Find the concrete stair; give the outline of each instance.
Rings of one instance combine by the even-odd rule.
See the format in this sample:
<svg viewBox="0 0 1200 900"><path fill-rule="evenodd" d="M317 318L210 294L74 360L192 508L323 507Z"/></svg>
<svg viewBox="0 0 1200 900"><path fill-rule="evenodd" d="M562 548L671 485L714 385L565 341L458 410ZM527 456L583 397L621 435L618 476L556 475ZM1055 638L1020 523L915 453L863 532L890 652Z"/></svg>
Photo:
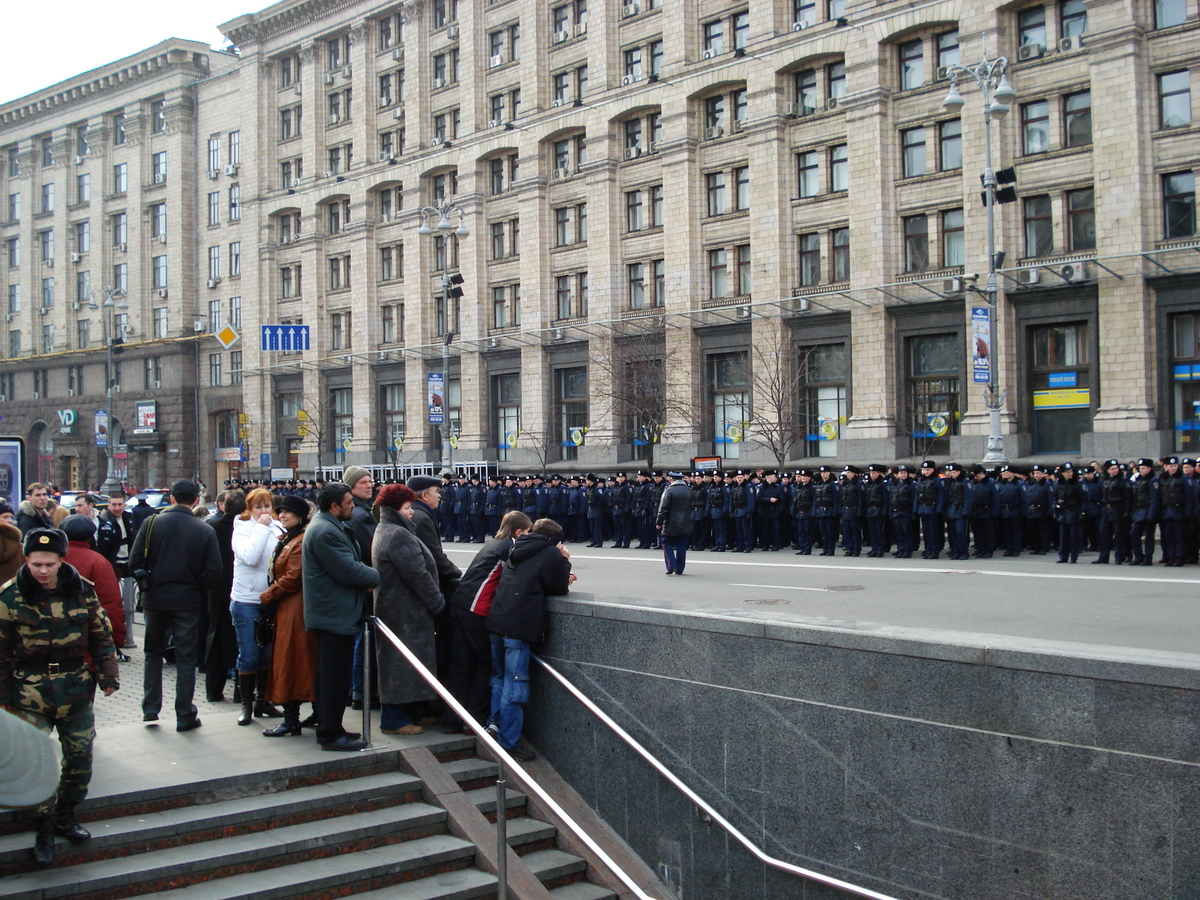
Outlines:
<svg viewBox="0 0 1200 900"><path fill-rule="evenodd" d="M52 900L63 897L112 898L159 896L187 900L362 897L407 900L464 900L496 896L494 823L499 809L495 789L496 764L474 756L472 745L462 743L440 748L413 748L342 757L291 770L109 796L80 812L94 838L81 846L58 841L59 864L43 871L33 866L29 825L15 814L0 814L0 896L17 900ZM528 815L525 795L508 788L502 805L509 847L510 896L560 900L615 900L615 893L588 881L588 861L561 848L556 827Z"/></svg>

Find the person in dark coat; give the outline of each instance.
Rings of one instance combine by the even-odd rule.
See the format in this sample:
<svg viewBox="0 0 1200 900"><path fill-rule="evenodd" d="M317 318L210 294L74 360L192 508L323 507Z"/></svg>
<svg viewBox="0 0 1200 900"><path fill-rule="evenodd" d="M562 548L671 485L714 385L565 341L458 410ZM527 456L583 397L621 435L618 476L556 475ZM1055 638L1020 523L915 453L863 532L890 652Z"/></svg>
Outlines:
<svg viewBox="0 0 1200 900"><path fill-rule="evenodd" d="M372 508L375 490L373 479L368 470L360 466L348 466L343 473L344 482L350 487L354 505L349 523L352 532L359 547L362 561L367 565L371 565L372 542L377 523L372 513ZM355 640L351 688L351 708L357 710L363 709L364 683L363 679L365 646L362 631ZM368 614L370 614L372 598L368 593Z"/></svg>
<svg viewBox="0 0 1200 900"><path fill-rule="evenodd" d="M372 543L372 565L380 574L380 585L375 592L375 614L420 660L429 671L436 671L437 661L434 617L443 611L446 603L439 588L437 563L429 549L412 530L411 519L416 494L404 484L386 485L379 493L380 520ZM418 722L424 715L424 701L436 698L436 693L389 641L381 638L377 644L378 675L382 707L380 724L383 734L419 735L424 729Z"/></svg>
<svg viewBox="0 0 1200 900"><path fill-rule="evenodd" d="M126 496L119 489L110 492L108 508L99 514L95 547L112 565L121 588L127 626L126 647L130 648L137 647L132 635L136 606L136 584L130 573L128 560L137 531L132 514L125 509Z"/></svg>
<svg viewBox="0 0 1200 900"><path fill-rule="evenodd" d="M24 562L24 555L22 549L23 535L17 526L12 523L13 514L11 508L6 501L0 501L0 516L7 515L7 519L0 518L0 585L5 583L14 576Z"/></svg>
<svg viewBox="0 0 1200 900"><path fill-rule="evenodd" d="M507 553L517 538L533 527L530 519L521 511L513 510L505 514L495 535L477 554L464 574L455 593L448 599L451 628L451 656L447 686L458 700L478 722L485 722L490 715L491 644L486 620ZM448 707L442 715L446 733L464 732L464 722Z"/></svg>
<svg viewBox="0 0 1200 900"><path fill-rule="evenodd" d="M222 576L208 591L208 628L200 661L205 673L206 699L210 702L221 702L225 699L223 691L230 672L236 663L237 651L236 637L230 612L230 598L233 580L234 557L232 547L233 520L245 509L245 493L238 489L231 489L220 494L217 499L218 514L205 521L217 534L218 546L222 561Z"/></svg>
<svg viewBox="0 0 1200 900"><path fill-rule="evenodd" d="M440 481L432 476L419 475L408 478L407 485L417 496L412 505L412 516L411 521L414 532L430 551L437 565L439 589L443 597L453 596L463 572L445 554L439 534L437 512L440 505ZM444 682L448 676L449 659L451 655L450 640L451 625L447 613L443 609L437 620L437 667L439 679Z"/></svg>
<svg viewBox="0 0 1200 900"><path fill-rule="evenodd" d="M143 698L144 721L157 722L162 703L162 671L168 630L173 636L177 672L175 706L177 731L189 731L201 725L193 699L196 668L200 606L207 601L207 592L222 576L222 564L215 532L191 513L200 492L195 482L180 479L170 490L171 506L143 524L136 537L129 561L132 571L148 571L142 602L146 617Z"/></svg>
<svg viewBox="0 0 1200 900"><path fill-rule="evenodd" d="M663 493L659 503L656 520L656 528L661 533L664 557L667 575L683 575L692 526L691 513L692 492L684 482L682 472L668 472L671 484Z"/></svg>
<svg viewBox="0 0 1200 900"><path fill-rule="evenodd" d="M539 519L528 534L520 535L507 554L487 621L487 626L492 635L492 695L488 731L513 758L526 762L537 755L519 745L523 721L523 708L529 697L529 666L532 644L543 640L548 620L547 596L565 595L576 578L571 572L570 554L562 542L563 530L553 519Z"/></svg>
<svg viewBox="0 0 1200 900"><path fill-rule="evenodd" d="M1084 498L1084 493L1073 464L1068 462L1059 467L1059 478L1054 489L1054 517L1059 527L1059 548L1058 563L1076 563L1081 547L1081 534L1080 523Z"/></svg>
<svg viewBox="0 0 1200 900"><path fill-rule="evenodd" d="M23 535L33 528L48 528L52 529L57 527L53 514L57 505L50 497L50 487L42 482L36 482L28 486L25 499L20 504L15 523Z"/></svg>
<svg viewBox="0 0 1200 900"><path fill-rule="evenodd" d="M97 598L107 613L115 646L119 650L125 646L127 629L120 588L110 563L90 546L96 530L93 520L83 515L72 515L64 519L60 529L68 537L68 548L64 560L75 568L83 578L92 584Z"/></svg>

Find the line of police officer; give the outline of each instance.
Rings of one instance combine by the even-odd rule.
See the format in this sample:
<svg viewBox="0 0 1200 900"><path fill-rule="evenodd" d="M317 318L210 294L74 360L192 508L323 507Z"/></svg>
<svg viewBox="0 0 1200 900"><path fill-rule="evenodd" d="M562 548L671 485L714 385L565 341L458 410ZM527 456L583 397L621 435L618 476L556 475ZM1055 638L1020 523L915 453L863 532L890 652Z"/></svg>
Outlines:
<svg viewBox="0 0 1200 900"><path fill-rule="evenodd" d="M1164 565L1180 566L1197 560L1200 483L1194 460L1169 457L1161 460L1161 471L1146 457L1126 464L1114 459L1081 467L1067 461L1058 466L1003 466L996 470L925 460L918 466L823 466L780 473L772 469L694 472L685 478L692 491L692 549L724 552L779 551L788 545L800 555L833 555L839 544L846 556L939 558L946 550L950 559L1046 554L1056 549L1060 563L1075 563L1083 549L1099 551L1094 563L1152 565L1158 531ZM655 515L665 484L661 473L640 471L630 479L624 472L610 477L525 474L444 477L441 502L443 541L482 542L508 510L520 509L533 519L550 517L562 524L568 540L598 548L611 539L613 548L656 549Z"/></svg>

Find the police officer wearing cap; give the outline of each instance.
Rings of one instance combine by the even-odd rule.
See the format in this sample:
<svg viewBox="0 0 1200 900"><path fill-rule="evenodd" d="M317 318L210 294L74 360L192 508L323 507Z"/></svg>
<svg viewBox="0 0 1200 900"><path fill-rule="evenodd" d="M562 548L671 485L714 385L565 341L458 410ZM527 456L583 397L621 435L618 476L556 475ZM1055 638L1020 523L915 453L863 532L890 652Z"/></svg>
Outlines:
<svg viewBox="0 0 1200 900"><path fill-rule="evenodd" d="M779 551L782 547L781 519L786 505L786 497L782 487L778 482L778 477L775 469L767 469L764 475L764 482L757 492L756 506L759 510L763 531L762 537L764 549Z"/></svg>
<svg viewBox="0 0 1200 900"><path fill-rule="evenodd" d="M889 513L889 486L884 477L888 468L880 464L869 464L867 482L863 485L865 515L869 542L871 547L868 556L878 558L883 557L888 551L890 544L887 537L887 528Z"/></svg>
<svg viewBox="0 0 1200 900"><path fill-rule="evenodd" d="M753 522L755 495L750 486L746 471L738 469L735 475L735 482L730 493L730 513L735 531L733 552L742 553L752 552L754 543Z"/></svg>
<svg viewBox="0 0 1200 900"><path fill-rule="evenodd" d="M999 500L996 484L982 465L975 465L972 470L972 479L968 486L971 496L971 525L974 535L976 558L992 558L995 549L996 539L996 522L999 512Z"/></svg>
<svg viewBox="0 0 1200 900"><path fill-rule="evenodd" d="M1100 507L1097 526L1097 543L1099 554L1092 564L1109 564L1110 554L1114 556L1116 564L1120 565L1128 560L1128 537L1129 517L1132 495L1132 488L1117 459L1110 459L1105 463L1101 487Z"/></svg>
<svg viewBox="0 0 1200 900"><path fill-rule="evenodd" d="M56 860L55 835L62 836L77 844L92 837L76 820L75 808L86 796L92 773L92 746L95 738L93 701L97 685L107 697L119 688L117 657L110 624L91 584L63 559L68 549L67 535L56 529L31 528L22 543L26 562L0 592L0 705L47 734L57 730L63 757L57 793L38 807L35 858L40 867L52 866ZM85 658L90 653L96 672L90 671Z"/></svg>
<svg viewBox="0 0 1200 900"><path fill-rule="evenodd" d="M818 468L818 477L814 484L813 503L813 516L822 549L821 556L834 556L841 513L840 504L840 489L831 466L823 465Z"/></svg>
<svg viewBox="0 0 1200 900"><path fill-rule="evenodd" d="M1059 544L1058 563L1076 563L1082 546L1082 533L1080 525L1084 500L1084 492L1074 465L1068 461L1059 467L1057 480L1054 487L1054 517L1059 527Z"/></svg>
<svg viewBox="0 0 1200 900"><path fill-rule="evenodd" d="M961 464L952 462L945 465L945 519L950 559L964 560L969 558L969 542L968 527L971 510L971 497Z"/></svg>
<svg viewBox="0 0 1200 900"><path fill-rule="evenodd" d="M724 473L719 470L714 473L712 482L707 489L708 506L712 532L712 549L716 552L725 552L728 547L728 531L727 526L729 495L729 490L725 483Z"/></svg>
<svg viewBox="0 0 1200 900"><path fill-rule="evenodd" d="M1024 486L1024 508L1026 528L1026 540L1032 555L1044 555L1049 549L1051 542L1051 517L1053 501L1053 485L1048 481L1046 468L1038 463L1031 467L1030 477Z"/></svg>
<svg viewBox="0 0 1200 900"><path fill-rule="evenodd" d="M797 555L810 555L814 542L814 521L813 517L814 487L811 469L799 469L796 473L791 498L791 510L793 525L793 547Z"/></svg>
<svg viewBox="0 0 1200 900"><path fill-rule="evenodd" d="M860 557L862 544L861 520L865 507L865 498L858 468L848 464L844 469L839 487L843 556Z"/></svg>
<svg viewBox="0 0 1200 900"><path fill-rule="evenodd" d="M921 463L917 487L916 513L919 518L923 542L923 559L938 559L944 546L944 520L945 498L944 483L937 473L936 461L928 459Z"/></svg>
<svg viewBox="0 0 1200 900"><path fill-rule="evenodd" d="M1152 566L1155 547L1155 526L1159 513L1159 500L1158 483L1155 477L1153 459L1142 458L1137 461L1137 474L1132 483L1130 539L1131 565Z"/></svg>
<svg viewBox="0 0 1200 900"><path fill-rule="evenodd" d="M893 556L900 559L911 558L917 543L914 528L914 516L917 505L917 486L910 467L904 463L895 467L893 480L889 486L888 501L888 509L896 550Z"/></svg>
<svg viewBox="0 0 1200 900"><path fill-rule="evenodd" d="M1004 557L1019 557L1022 547L1022 516L1023 496L1021 483L1014 468L1010 465L1003 465L1000 470L1000 479L996 487L998 510L999 542L1004 548Z"/></svg>
<svg viewBox="0 0 1200 900"><path fill-rule="evenodd" d="M1194 515L1192 497L1182 473L1179 458L1171 455L1164 460L1163 471L1159 479L1159 516L1164 566L1183 567L1186 551L1185 521Z"/></svg>

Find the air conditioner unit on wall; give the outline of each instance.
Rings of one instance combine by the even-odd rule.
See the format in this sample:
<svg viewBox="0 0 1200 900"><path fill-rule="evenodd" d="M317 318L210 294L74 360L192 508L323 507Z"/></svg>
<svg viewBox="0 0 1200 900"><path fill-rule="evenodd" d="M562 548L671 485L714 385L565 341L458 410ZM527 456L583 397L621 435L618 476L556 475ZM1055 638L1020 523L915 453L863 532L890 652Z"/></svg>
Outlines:
<svg viewBox="0 0 1200 900"><path fill-rule="evenodd" d="M403 61L405 52L403 47L398 47L392 51L392 59L395 61Z"/></svg>
<svg viewBox="0 0 1200 900"><path fill-rule="evenodd" d="M627 160L635 159L641 156L642 152L641 147L628 147L625 149L624 158Z"/></svg>
<svg viewBox="0 0 1200 900"><path fill-rule="evenodd" d="M224 174L228 176L236 176L238 172L238 165L231 164L224 167Z"/></svg>
<svg viewBox="0 0 1200 900"><path fill-rule="evenodd" d="M570 33L566 31L556 31L553 35L553 42L557 44L567 41L570 37Z"/></svg>
<svg viewBox="0 0 1200 900"><path fill-rule="evenodd" d="M630 17L638 15L640 12L640 5L636 3L626 3L621 10L624 17Z"/></svg>
<svg viewBox="0 0 1200 900"><path fill-rule="evenodd" d="M1034 267L1019 270L1017 279L1020 284L1025 285L1030 285L1039 284L1041 273L1040 268Z"/></svg>
<svg viewBox="0 0 1200 900"><path fill-rule="evenodd" d="M703 53L703 59L708 60L715 58L718 54L716 50L712 49L706 49Z"/></svg>
<svg viewBox="0 0 1200 900"><path fill-rule="evenodd" d="M446 35L449 40L454 41L458 40L460 35L458 24L452 24L446 28Z"/></svg>
<svg viewBox="0 0 1200 900"><path fill-rule="evenodd" d="M724 134L724 129L720 126L714 126L706 129L706 138L710 140L721 138Z"/></svg>
<svg viewBox="0 0 1200 900"><path fill-rule="evenodd" d="M1019 48L1017 57L1019 61L1027 61L1040 58L1045 53L1045 47L1039 44L1029 44Z"/></svg>
<svg viewBox="0 0 1200 900"><path fill-rule="evenodd" d="M1058 272L1063 279L1070 283L1078 283L1087 280L1088 274L1086 262L1079 261L1061 265Z"/></svg>
<svg viewBox="0 0 1200 900"><path fill-rule="evenodd" d="M1076 51L1083 48L1082 36L1072 36L1061 39L1058 44L1058 52L1063 53Z"/></svg>
<svg viewBox="0 0 1200 900"><path fill-rule="evenodd" d="M811 23L804 21L795 21L792 25L792 31L796 32L804 30L810 27Z"/></svg>
<svg viewBox="0 0 1200 900"><path fill-rule="evenodd" d="M168 296L168 289L158 289L156 292L157 298L165 300Z"/></svg>
<svg viewBox="0 0 1200 900"><path fill-rule="evenodd" d="M965 292L965 283L963 278L956 276L943 280L942 291L946 294L960 294Z"/></svg>

